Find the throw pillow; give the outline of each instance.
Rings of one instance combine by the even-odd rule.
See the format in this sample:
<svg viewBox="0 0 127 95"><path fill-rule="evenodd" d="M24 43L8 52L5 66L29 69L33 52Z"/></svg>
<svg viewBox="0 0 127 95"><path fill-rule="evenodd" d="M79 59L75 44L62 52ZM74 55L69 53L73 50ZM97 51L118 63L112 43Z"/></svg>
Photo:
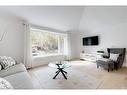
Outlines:
<svg viewBox="0 0 127 95"><path fill-rule="evenodd" d="M108 58L114 61L118 61L117 60L119 56L119 54L116 54L110 53L110 58Z"/></svg>
<svg viewBox="0 0 127 95"><path fill-rule="evenodd" d="M0 78L0 89L12 89L13 88L11 84L6 80L2 78Z"/></svg>
<svg viewBox="0 0 127 95"><path fill-rule="evenodd" d="M7 69L7 68L16 64L15 60L13 58L5 56L0 56L0 62L3 68L3 69Z"/></svg>

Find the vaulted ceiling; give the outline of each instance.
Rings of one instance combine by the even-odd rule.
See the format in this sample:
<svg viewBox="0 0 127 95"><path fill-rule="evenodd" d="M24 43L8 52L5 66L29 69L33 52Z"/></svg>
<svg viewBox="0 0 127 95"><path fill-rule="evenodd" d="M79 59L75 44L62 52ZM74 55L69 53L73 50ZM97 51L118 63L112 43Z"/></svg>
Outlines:
<svg viewBox="0 0 127 95"><path fill-rule="evenodd" d="M84 10L84 7L80 6L81 7L77 6L70 6L72 7L66 6L51 6L53 7L49 6L2 6L1 5L0 10L5 11L22 19L23 20L28 21L29 23L41 26L48 27L61 30L64 31L77 30L80 22L80 20Z"/></svg>
<svg viewBox="0 0 127 95"><path fill-rule="evenodd" d="M97 30L97 26L100 30L100 27L107 27L114 24L119 24L127 21L126 16L127 18L127 7L112 6L108 7L100 6L102 7L94 6L96 7L88 6L87 7L81 6L1 6L0 9L0 13L5 12L9 14L13 15L21 19L22 20L28 21L29 23L40 26L47 27L64 31L78 31L76 30L83 31L93 31ZM92 29L94 30L91 30Z"/></svg>

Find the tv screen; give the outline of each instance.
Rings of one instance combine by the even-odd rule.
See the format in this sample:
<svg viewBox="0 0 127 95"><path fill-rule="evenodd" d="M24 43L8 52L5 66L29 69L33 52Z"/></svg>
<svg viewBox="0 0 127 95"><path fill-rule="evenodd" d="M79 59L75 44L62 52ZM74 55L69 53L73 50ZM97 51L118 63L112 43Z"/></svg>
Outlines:
<svg viewBox="0 0 127 95"><path fill-rule="evenodd" d="M98 36L92 36L90 37L84 37L83 40L83 45L87 45L85 46L92 45L98 45Z"/></svg>

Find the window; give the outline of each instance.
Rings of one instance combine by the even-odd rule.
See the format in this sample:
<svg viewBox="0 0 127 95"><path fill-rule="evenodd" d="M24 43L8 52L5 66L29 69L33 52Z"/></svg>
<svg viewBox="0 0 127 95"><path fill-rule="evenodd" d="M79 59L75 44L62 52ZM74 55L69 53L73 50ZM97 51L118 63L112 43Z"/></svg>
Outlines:
<svg viewBox="0 0 127 95"><path fill-rule="evenodd" d="M43 30L39 31L34 29L31 29L31 33L32 45L32 52L33 56L44 56L54 54L65 54L66 50L67 42L67 35L65 34L60 34L56 33Z"/></svg>

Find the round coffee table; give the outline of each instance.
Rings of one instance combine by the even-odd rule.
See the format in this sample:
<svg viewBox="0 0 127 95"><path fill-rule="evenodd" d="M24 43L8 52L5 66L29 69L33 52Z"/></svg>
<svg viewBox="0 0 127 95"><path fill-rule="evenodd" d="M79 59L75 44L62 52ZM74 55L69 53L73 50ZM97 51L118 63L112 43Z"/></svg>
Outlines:
<svg viewBox="0 0 127 95"><path fill-rule="evenodd" d="M58 61L56 62L52 62L48 64L48 66L53 68L57 69L55 76L52 78L54 79L59 75L57 74L62 73L62 74L66 80L67 78L66 74L68 73L63 69L70 67L72 65L69 65L67 61Z"/></svg>

